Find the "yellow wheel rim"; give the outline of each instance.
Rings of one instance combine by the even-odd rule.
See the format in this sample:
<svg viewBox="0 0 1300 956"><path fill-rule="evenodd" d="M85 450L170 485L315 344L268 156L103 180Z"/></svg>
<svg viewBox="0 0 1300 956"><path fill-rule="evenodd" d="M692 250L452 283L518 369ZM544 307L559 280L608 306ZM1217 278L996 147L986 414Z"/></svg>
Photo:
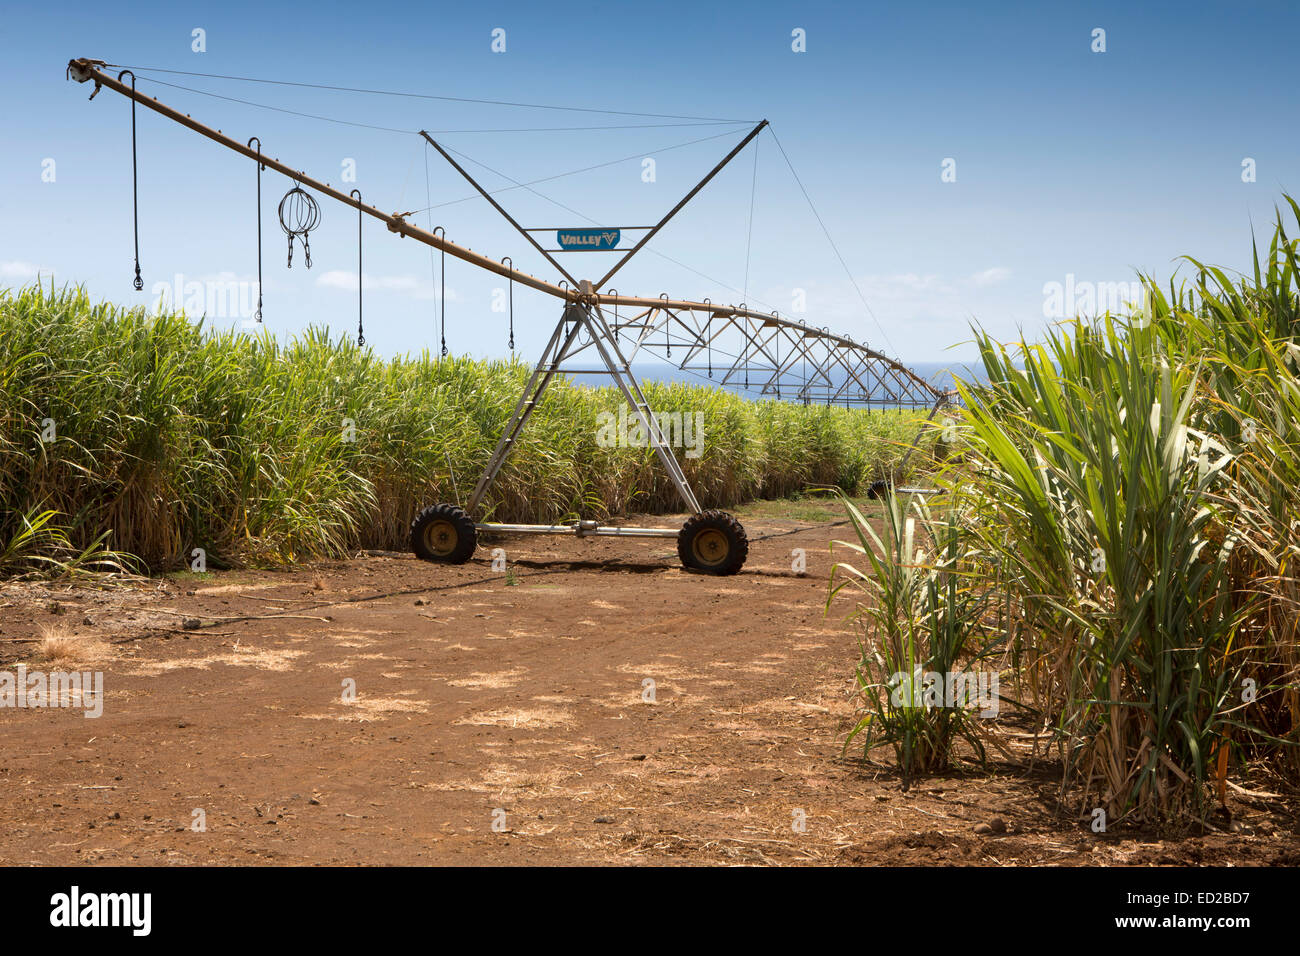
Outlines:
<svg viewBox="0 0 1300 956"><path fill-rule="evenodd" d="M438 556L443 557L451 554L457 546L458 540L458 534L456 528L449 522L445 520L440 520L429 523L424 530L424 542L427 549L432 553Z"/></svg>
<svg viewBox="0 0 1300 956"><path fill-rule="evenodd" d="M728 557L730 548L727 536L719 530L710 528L702 531L692 539L692 553L703 565L714 566L724 563Z"/></svg>

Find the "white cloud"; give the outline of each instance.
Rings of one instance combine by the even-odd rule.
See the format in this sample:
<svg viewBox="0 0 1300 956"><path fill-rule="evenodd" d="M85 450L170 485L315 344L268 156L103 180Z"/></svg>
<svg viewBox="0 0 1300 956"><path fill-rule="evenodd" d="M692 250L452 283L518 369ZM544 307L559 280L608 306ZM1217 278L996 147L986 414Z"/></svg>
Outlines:
<svg viewBox="0 0 1300 956"><path fill-rule="evenodd" d="M419 299L437 299L437 293L430 284L410 275L373 275L366 272L363 276L363 283L365 291L390 292L405 295ZM353 292L357 291L358 286L356 273L348 270L331 270L323 273L317 277L316 282L319 286ZM459 297L454 289L448 288L445 297L450 301L456 301Z"/></svg>
<svg viewBox="0 0 1300 956"><path fill-rule="evenodd" d="M858 284L869 303L875 299L894 301L908 299L920 295L934 295L948 292L948 285L936 274L927 274L906 273L891 275L868 275Z"/></svg>
<svg viewBox="0 0 1300 956"><path fill-rule="evenodd" d="M245 274L239 273L229 270L224 270L213 273L206 273L198 276L186 278L194 278L201 282L229 282L233 281L242 282L256 282L256 275L251 273Z"/></svg>
<svg viewBox="0 0 1300 956"><path fill-rule="evenodd" d="M977 285L981 287L996 284L1004 281L1011 276L1011 270L1004 267L993 267L974 274L969 278Z"/></svg>
<svg viewBox="0 0 1300 956"><path fill-rule="evenodd" d="M0 261L0 278L13 280L14 279L20 280L33 279L39 274L47 275L52 274L53 270L40 268L29 262L14 260L12 261Z"/></svg>

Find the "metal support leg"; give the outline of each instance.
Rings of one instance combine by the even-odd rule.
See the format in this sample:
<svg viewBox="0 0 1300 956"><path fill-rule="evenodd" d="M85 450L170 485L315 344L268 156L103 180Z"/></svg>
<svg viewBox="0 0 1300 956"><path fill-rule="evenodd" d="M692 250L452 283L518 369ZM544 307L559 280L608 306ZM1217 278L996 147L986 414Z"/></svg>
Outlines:
<svg viewBox="0 0 1300 956"><path fill-rule="evenodd" d="M598 308L569 304L562 315L518 402L489 462L479 480L467 507L469 514L475 514L484 496L511 453L523 428L582 330L586 329L607 371L635 413L656 453L689 511L696 514L702 510L637 381L619 347L615 336Z"/></svg>
<svg viewBox="0 0 1300 956"><path fill-rule="evenodd" d="M926 419L919 429L913 441L907 451L899 467L899 475L905 474L907 466L913 454L916 450L928 424L932 421L940 408L948 402L950 396L946 393L935 401Z"/></svg>
<svg viewBox="0 0 1300 956"><path fill-rule="evenodd" d="M592 341L614 380L637 413L639 419L651 443L688 509L694 514L699 514L702 510L678 462L644 396L627 360L623 356L614 335L598 306L593 311L584 313L584 317L592 336Z"/></svg>
<svg viewBox="0 0 1300 956"><path fill-rule="evenodd" d="M581 311L575 304L566 306L556 327L520 398L488 464L478 482L467 507L468 514L474 514L486 492L509 456L519 435L554 376L560 363L568 352L582 325L580 318ZM572 329L568 328L568 322L573 322Z"/></svg>

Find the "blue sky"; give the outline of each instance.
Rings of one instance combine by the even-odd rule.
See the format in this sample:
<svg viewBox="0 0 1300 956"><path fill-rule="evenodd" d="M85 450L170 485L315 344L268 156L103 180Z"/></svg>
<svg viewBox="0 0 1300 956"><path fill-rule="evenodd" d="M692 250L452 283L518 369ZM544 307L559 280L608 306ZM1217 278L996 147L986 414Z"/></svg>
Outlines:
<svg viewBox="0 0 1300 956"><path fill-rule="evenodd" d="M805 291L809 324L828 325L912 362L962 359L972 319L1004 338L1044 327L1045 285L1129 282L1137 269L1166 277L1185 253L1238 269L1247 267L1251 224L1265 231L1283 189L1300 189L1300 127L1292 65L1300 8L1295 3L879 4L781 3L318 4L273 8L237 0L219 5L69 3L7 11L0 68L7 85L0 170L0 286L27 283L37 270L123 304L151 304L158 282L256 279L254 169L250 162L146 110L139 111L142 294L132 291L130 102L108 90L87 103L88 88L64 80L66 60L81 55L141 68L139 88L242 140L259 135L267 152L337 185L350 159L365 200L395 211L441 204L431 215L452 240L550 279L559 277L479 198L436 156L416 136L316 121L158 85L145 77L295 111L408 131L630 125L648 128L516 133L438 132L440 141L519 181L631 156L630 161L536 186L544 195L607 225L653 223L744 134L746 126L653 126L679 121L354 94L150 73L148 67L474 98L728 119L769 119L871 308L865 309L768 133L732 164L657 239L613 283L625 293L752 303L790 315L796 288ZM324 199L311 268L288 269L274 206L290 183L272 172L263 176L265 323L287 335L313 324L356 330L356 214ZM365 224L367 341L386 354L437 344L436 301L427 248ZM447 345L479 356L506 355L506 316L491 309L500 279L448 259ZM525 358L538 353L557 313L554 299L515 288L516 342ZM517 189L500 198L525 225L585 225L546 200ZM595 272L604 255L574 252L571 271ZM1105 29L1106 52L1091 51L1093 29ZM806 31L806 53L791 50L793 29ZM643 157L655 158L655 182L642 181ZM956 182L941 182L942 163L955 159ZM495 28L505 29L506 52L491 50ZM193 29L205 30L206 52L193 52ZM1256 182L1241 181L1245 159L1254 159ZM472 165L490 189L507 183Z"/></svg>

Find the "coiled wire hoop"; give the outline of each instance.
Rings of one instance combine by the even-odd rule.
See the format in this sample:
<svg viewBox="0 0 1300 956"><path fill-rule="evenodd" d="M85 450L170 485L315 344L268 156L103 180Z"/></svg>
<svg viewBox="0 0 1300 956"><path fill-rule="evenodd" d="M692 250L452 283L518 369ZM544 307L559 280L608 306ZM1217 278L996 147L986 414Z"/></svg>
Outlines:
<svg viewBox="0 0 1300 956"><path fill-rule="evenodd" d="M293 243L295 236L300 238L303 246L306 267L310 269L312 264L308 237L308 233L319 225L320 217L320 209L314 198L297 184L283 196L278 208L278 215L281 226L288 237L288 268L292 266Z"/></svg>

